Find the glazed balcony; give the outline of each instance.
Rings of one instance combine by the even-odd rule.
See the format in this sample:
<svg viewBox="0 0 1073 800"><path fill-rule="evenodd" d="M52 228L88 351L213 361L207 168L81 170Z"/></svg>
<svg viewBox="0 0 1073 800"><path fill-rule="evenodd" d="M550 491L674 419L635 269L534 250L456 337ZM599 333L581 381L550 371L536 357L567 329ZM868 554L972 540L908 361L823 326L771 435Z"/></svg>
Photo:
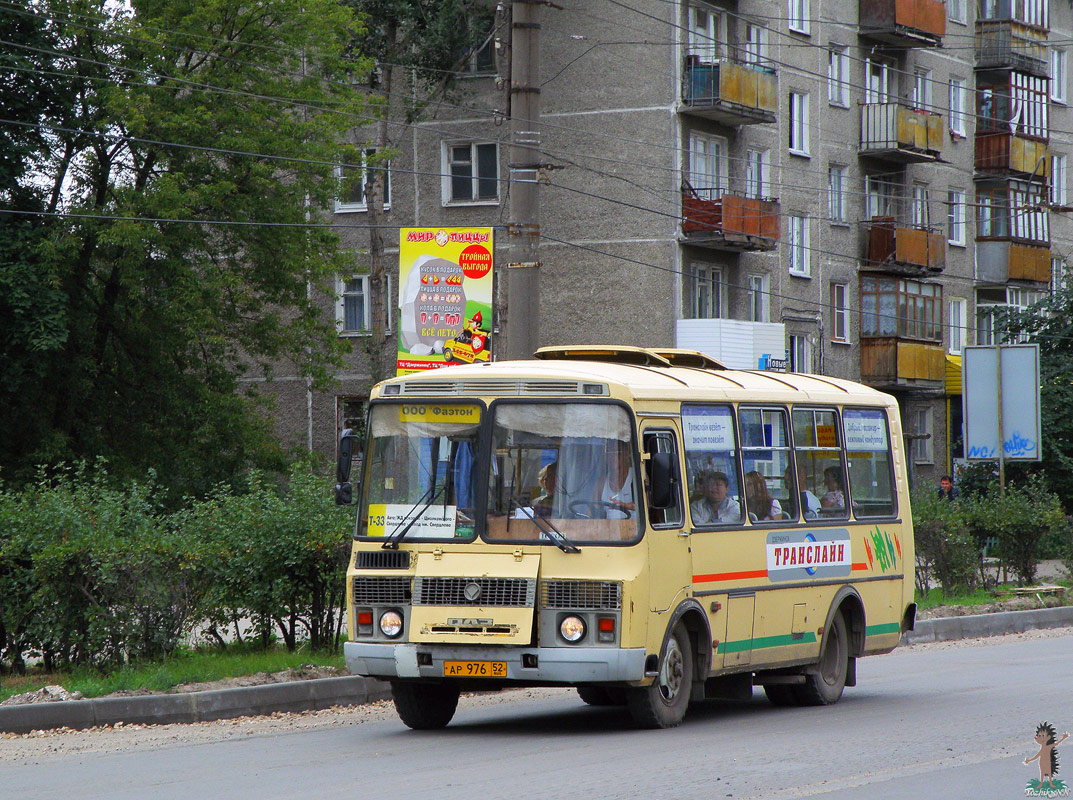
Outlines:
<svg viewBox="0 0 1073 800"><path fill-rule="evenodd" d="M987 283L1005 283L1010 280L1030 281L1042 284L1049 284L1051 280L1052 254L1049 246L1003 241L990 240L976 242L976 268L978 280Z"/></svg>
<svg viewBox="0 0 1073 800"><path fill-rule="evenodd" d="M866 260L870 266L894 272L917 274L942 272L945 267L946 239L943 233L924 226L914 226L898 222L892 217L873 217L867 228Z"/></svg>
<svg viewBox="0 0 1073 800"><path fill-rule="evenodd" d="M687 186L683 191L683 205L682 242L711 248L738 252L753 251L769 251L775 249L779 238L780 213L778 200L744 196L716 190L696 190Z"/></svg>
<svg viewBox="0 0 1073 800"><path fill-rule="evenodd" d="M941 0L859 0L859 31L861 35L889 44L905 47L941 47L947 18L945 3Z"/></svg>
<svg viewBox="0 0 1073 800"><path fill-rule="evenodd" d="M1046 29L1033 26L1011 19L978 19L976 23L975 44L976 69L1014 70L1048 79L1050 71Z"/></svg>
<svg viewBox="0 0 1073 800"><path fill-rule="evenodd" d="M941 157L944 133L942 116L936 113L915 109L898 102L864 104L861 108L861 134L859 155L878 158L899 163L936 161Z"/></svg>
<svg viewBox="0 0 1073 800"><path fill-rule="evenodd" d="M896 337L868 338L862 337L860 341L861 349L861 382L880 389L929 393L942 391L945 380L945 352L941 342L926 342L903 339Z"/></svg>
<svg viewBox="0 0 1073 800"><path fill-rule="evenodd" d="M772 69L725 60L712 63L703 63L695 56L689 56L685 61L682 90L683 110L687 113L733 126L774 122L776 118L777 96L776 74Z"/></svg>
<svg viewBox="0 0 1073 800"><path fill-rule="evenodd" d="M1023 137L1006 132L978 133L975 139L975 169L980 172L1023 177L1049 184L1051 176L1051 161L1047 142Z"/></svg>

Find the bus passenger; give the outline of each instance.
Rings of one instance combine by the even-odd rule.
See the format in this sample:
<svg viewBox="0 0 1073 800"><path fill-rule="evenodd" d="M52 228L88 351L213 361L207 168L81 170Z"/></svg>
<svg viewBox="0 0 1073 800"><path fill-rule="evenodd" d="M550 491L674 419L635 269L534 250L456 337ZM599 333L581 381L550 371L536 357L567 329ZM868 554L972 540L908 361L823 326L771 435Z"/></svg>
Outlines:
<svg viewBox="0 0 1073 800"><path fill-rule="evenodd" d="M635 481L631 453L625 443L619 443L617 447L610 448L607 453L607 472L600 499L605 505L605 516L609 519L620 519L635 518L636 508L634 490Z"/></svg>
<svg viewBox="0 0 1073 800"><path fill-rule="evenodd" d="M821 499L821 508L828 509L840 510L845 508L845 500L840 467L836 465L828 466L824 471L824 480L827 491Z"/></svg>
<svg viewBox="0 0 1073 800"><path fill-rule="evenodd" d="M780 520L784 519L780 503L771 497L767 487L766 480L762 474L755 470L745 473L745 486L747 505L752 520Z"/></svg>
<svg viewBox="0 0 1073 800"><path fill-rule="evenodd" d="M727 475L720 471L706 472L699 475L703 496L691 503L691 513L694 524L699 525L734 522L738 522L741 518L740 506L737 501L728 495L729 483Z"/></svg>
<svg viewBox="0 0 1073 800"><path fill-rule="evenodd" d="M821 501L808 487L807 475L804 464L796 463L797 485L804 519L817 519L821 506ZM787 467L785 474L785 478L788 491L792 485L792 479L795 465L792 461Z"/></svg>
<svg viewBox="0 0 1073 800"><path fill-rule="evenodd" d="M557 474L557 462L551 462L542 467L538 473L538 481L543 493L532 501L533 514L538 517L546 518L552 515L553 505L554 505Z"/></svg>

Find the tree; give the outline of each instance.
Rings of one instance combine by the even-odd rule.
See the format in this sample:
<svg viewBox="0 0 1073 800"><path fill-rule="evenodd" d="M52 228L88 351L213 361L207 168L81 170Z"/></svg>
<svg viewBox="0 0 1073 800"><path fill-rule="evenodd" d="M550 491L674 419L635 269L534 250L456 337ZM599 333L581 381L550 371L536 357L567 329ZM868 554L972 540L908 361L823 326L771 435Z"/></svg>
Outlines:
<svg viewBox="0 0 1073 800"><path fill-rule="evenodd" d="M0 321L6 323L0 374L0 417L10 422L0 442L0 466L8 480L30 478L35 465L104 455L119 479L156 465L163 482L181 492L198 492L253 465L278 468L284 459L255 389L257 376L288 359L323 387L340 357L338 339L314 301L349 260L327 223L316 215L338 195L333 166L341 162L343 135L360 121L366 102L355 86L369 68L352 47L362 30L353 12L335 0L266 0L251 5L233 0L135 0L133 10L88 0L42 0L26 12L4 12L27 21L0 65L24 66L40 85L32 90L8 79L0 89L0 109L16 108L35 127L0 139L0 192L33 213L23 225L0 225ZM33 90L50 101L34 105Z"/></svg>

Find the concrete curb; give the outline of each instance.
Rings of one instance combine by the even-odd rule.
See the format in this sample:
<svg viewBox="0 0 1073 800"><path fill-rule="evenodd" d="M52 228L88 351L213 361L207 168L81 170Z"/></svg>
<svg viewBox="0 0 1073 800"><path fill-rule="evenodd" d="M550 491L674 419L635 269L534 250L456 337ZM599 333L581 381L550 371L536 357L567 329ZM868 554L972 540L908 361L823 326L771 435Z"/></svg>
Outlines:
<svg viewBox="0 0 1073 800"><path fill-rule="evenodd" d="M336 706L350 706L391 698L388 682L353 676L198 692L39 703L19 706L0 707L0 732L19 733L62 727L79 729L114 724L158 724L199 722L286 711L316 710ZM1021 633L1029 630L1073 626L1072 606L922 620L901 638L903 644L946 641Z"/></svg>
<svg viewBox="0 0 1073 800"><path fill-rule="evenodd" d="M190 723L290 711L318 710L334 706L351 706L390 698L390 686L387 682L356 676L347 676L199 692L104 698L75 701L50 702L0 707L0 732L19 733L62 727L80 729L117 723L144 724Z"/></svg>

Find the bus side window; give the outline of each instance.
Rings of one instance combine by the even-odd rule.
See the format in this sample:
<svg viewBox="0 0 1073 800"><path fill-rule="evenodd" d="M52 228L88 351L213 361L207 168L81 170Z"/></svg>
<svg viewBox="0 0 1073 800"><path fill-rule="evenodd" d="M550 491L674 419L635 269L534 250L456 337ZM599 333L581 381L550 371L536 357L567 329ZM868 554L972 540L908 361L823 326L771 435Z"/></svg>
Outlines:
<svg viewBox="0 0 1073 800"><path fill-rule="evenodd" d="M645 473L646 495L648 502L648 513L651 524L655 527L671 526L680 527L683 521L678 449L673 431L665 430L646 430L643 435L644 451L650 456L645 461ZM654 506L653 478L655 470L659 470L669 462L670 496L666 505ZM655 464L657 454L662 454L660 467Z"/></svg>

